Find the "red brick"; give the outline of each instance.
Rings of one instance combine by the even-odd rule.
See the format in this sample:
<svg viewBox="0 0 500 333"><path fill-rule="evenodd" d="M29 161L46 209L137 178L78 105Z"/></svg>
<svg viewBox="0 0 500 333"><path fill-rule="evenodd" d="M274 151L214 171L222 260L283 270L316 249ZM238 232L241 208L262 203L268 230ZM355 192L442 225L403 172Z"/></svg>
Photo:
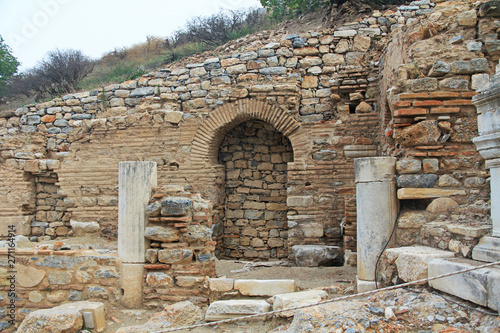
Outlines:
<svg viewBox="0 0 500 333"><path fill-rule="evenodd" d="M153 264L149 265L144 265L145 270L146 269L155 270L167 270L171 268L171 265Z"/></svg>
<svg viewBox="0 0 500 333"><path fill-rule="evenodd" d="M456 113L460 112L461 109L457 107L453 108L448 108L443 107L439 108L432 108L430 112L432 114L443 114L452 113Z"/></svg>
<svg viewBox="0 0 500 333"><path fill-rule="evenodd" d="M413 102L413 106L439 106L443 105L443 102L438 100L428 100L424 101L417 101Z"/></svg>
<svg viewBox="0 0 500 333"><path fill-rule="evenodd" d="M472 105L472 101L467 99L462 99L464 100L452 100L444 101L444 105Z"/></svg>
<svg viewBox="0 0 500 333"><path fill-rule="evenodd" d="M394 105L396 107L408 107L412 105L413 104L409 101L397 101L399 102L395 102Z"/></svg>
<svg viewBox="0 0 500 333"><path fill-rule="evenodd" d="M417 152L413 153L408 153L407 156L422 157L426 157L427 155L427 153L425 152Z"/></svg>
<svg viewBox="0 0 500 333"><path fill-rule="evenodd" d="M423 98L427 98L429 97L429 93L404 93L399 95L400 99L406 99Z"/></svg>
<svg viewBox="0 0 500 333"><path fill-rule="evenodd" d="M440 91L438 92L431 92L430 95L431 98L456 98L460 96L461 95L457 92L450 92Z"/></svg>
<svg viewBox="0 0 500 333"><path fill-rule="evenodd" d="M458 152L430 152L429 151L428 156L433 157L439 157L441 156L446 157L457 156L458 154Z"/></svg>
<svg viewBox="0 0 500 333"><path fill-rule="evenodd" d="M442 145L438 145L436 146L419 146L415 147L415 149L424 150L429 150L440 149L444 147Z"/></svg>
<svg viewBox="0 0 500 333"><path fill-rule="evenodd" d="M462 155L473 156L471 155L476 155L479 153L476 151L464 151L460 153L462 153Z"/></svg>
<svg viewBox="0 0 500 333"><path fill-rule="evenodd" d="M479 94L480 93L474 92L463 92L459 94L462 96L460 97L469 98L470 98Z"/></svg>
<svg viewBox="0 0 500 333"><path fill-rule="evenodd" d="M401 124L394 124L393 127L396 128L397 128L409 126L413 123L403 123Z"/></svg>
<svg viewBox="0 0 500 333"><path fill-rule="evenodd" d="M427 115L427 109L421 108L417 108L415 109L402 109L395 111L395 117L404 116L426 115Z"/></svg>

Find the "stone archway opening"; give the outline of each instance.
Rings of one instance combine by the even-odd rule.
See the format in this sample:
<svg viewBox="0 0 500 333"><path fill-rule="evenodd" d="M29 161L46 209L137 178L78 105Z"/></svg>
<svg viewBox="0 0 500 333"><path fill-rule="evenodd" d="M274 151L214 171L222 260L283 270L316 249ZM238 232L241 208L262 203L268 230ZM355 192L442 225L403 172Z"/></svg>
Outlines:
<svg viewBox="0 0 500 333"><path fill-rule="evenodd" d="M219 147L218 156L218 161L225 169L225 183L223 204L224 210L221 232L218 238L217 247L218 259L271 260L286 259L289 255L288 245L287 198L287 163L293 162L293 150L289 139L271 125L261 120L248 120L234 127L228 131Z"/></svg>

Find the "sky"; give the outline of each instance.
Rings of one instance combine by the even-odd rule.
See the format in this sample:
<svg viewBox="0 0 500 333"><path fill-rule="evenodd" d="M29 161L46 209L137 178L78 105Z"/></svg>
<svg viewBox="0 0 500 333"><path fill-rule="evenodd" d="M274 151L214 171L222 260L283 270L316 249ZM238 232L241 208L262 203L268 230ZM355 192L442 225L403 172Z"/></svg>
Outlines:
<svg viewBox="0 0 500 333"><path fill-rule="evenodd" d="M98 59L106 53L120 47L126 47L146 41L147 35L165 37L182 27L188 19L198 16L206 16L217 13L222 9L234 10L251 7L261 7L259 0L0 0L0 35L11 48L13 53L21 63L20 71L34 67L49 51L57 49L72 49L79 50L94 59Z"/></svg>

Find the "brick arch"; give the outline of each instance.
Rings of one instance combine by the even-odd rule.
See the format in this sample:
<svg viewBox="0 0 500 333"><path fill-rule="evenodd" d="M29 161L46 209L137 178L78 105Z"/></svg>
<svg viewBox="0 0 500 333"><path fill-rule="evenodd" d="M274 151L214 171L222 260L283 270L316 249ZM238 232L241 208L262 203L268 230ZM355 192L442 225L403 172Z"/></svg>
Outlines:
<svg viewBox="0 0 500 333"><path fill-rule="evenodd" d="M203 163L218 164L217 159L219 147L221 143L228 131L237 125L249 120L261 120L268 123L274 127L290 140L294 153L294 161L297 161L305 155L301 153L299 146L303 146L303 140L305 136L299 123L292 117L280 108L267 102L253 99L245 99L229 104L223 105L210 114L208 118L201 125L198 129L193 140L191 159L193 163Z"/></svg>

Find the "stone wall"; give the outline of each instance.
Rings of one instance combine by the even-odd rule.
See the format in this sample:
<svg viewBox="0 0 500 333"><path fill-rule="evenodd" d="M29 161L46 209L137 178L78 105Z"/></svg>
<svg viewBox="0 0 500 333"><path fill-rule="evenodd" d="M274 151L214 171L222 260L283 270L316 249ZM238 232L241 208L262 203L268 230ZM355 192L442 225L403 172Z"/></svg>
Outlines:
<svg viewBox="0 0 500 333"><path fill-rule="evenodd" d="M225 165L226 173L225 192L225 219L220 228L221 235L217 235L219 252L218 258L258 258L263 259L288 257L287 238L288 240L287 205L287 163L293 162L293 152L290 142L266 123L259 121L248 121L232 129L226 136L220 147L219 156L219 161Z"/></svg>
<svg viewBox="0 0 500 333"><path fill-rule="evenodd" d="M386 128L386 152L398 157L397 168L398 195L402 210L399 217L396 238L398 246L416 245L420 244L453 251L464 257L470 257L472 248L478 243L480 237L491 231L489 195L489 172L485 168L484 162L471 140L478 135L476 110L471 101L477 89L489 81L490 74L494 72L498 55L494 47L498 41L495 26L500 22L490 15L481 14L484 4L461 1L452 4L447 2L438 3L428 20L423 20L401 34L400 38L406 41L405 47L410 57L396 68L396 75L390 76L388 100L393 119ZM402 48L397 42L390 47Z"/></svg>
<svg viewBox="0 0 500 333"><path fill-rule="evenodd" d="M321 244L342 246L347 250L355 251L356 233L353 158L366 156L393 155L400 159L398 182L403 209L429 198L429 189L441 191L439 196L449 196L448 188L458 193L454 198L460 205L488 198L488 173L483 169L482 160L469 140L476 135L475 111L470 101L475 89L492 70L497 40L495 18L478 16L480 6L469 1L443 2L418 1L395 10L377 11L355 22L347 22L341 27L296 35L274 30L246 37L215 51L196 56L178 64L152 72L138 79L71 95L0 114L0 197L0 225L3 234L10 223L36 241L72 234L71 225L87 223L108 237L116 236L118 161L145 160L158 162L158 184L179 184L213 202L216 235L241 236L231 251L246 258L268 257L269 245L264 233L253 242L260 247L246 245L249 240L229 228L236 222L226 216L228 204L227 190L233 183L226 175L236 171L218 159L220 148L229 131L248 121L263 121L290 142L293 161L287 156L286 208L281 200L279 212L287 211L286 224L273 231L275 245L284 244L278 258L296 244ZM37 205L36 175L47 174L57 182L57 203L48 210L47 205ZM259 207L271 204L261 195L244 202ZM422 200L415 188L427 190ZM247 181L259 183L258 173ZM406 49L408 55L396 56Z"/></svg>
<svg viewBox="0 0 500 333"><path fill-rule="evenodd" d="M212 239L211 227L213 222L212 203L201 198L199 194L195 195L185 191L179 186L165 186L155 190L150 204L147 208L148 220L149 224L145 231L145 236L149 244L145 254L146 263L145 267L146 273L144 287L144 304L151 306L160 306L162 301L177 302L187 300L196 303L206 303L208 299L208 290L206 286L206 278L215 275L215 243Z"/></svg>
<svg viewBox="0 0 500 333"><path fill-rule="evenodd" d="M86 250L54 250L54 245L41 245L39 249L16 249L15 260L15 288L11 287L11 280L12 272L7 249L0 249L0 331L9 327L9 307L12 303L10 293L15 290L14 304L16 311L15 323L19 323L31 312L37 309L50 308L65 303L74 301L89 300L104 302L109 306L117 305L121 294L119 284L120 261L115 252Z"/></svg>

